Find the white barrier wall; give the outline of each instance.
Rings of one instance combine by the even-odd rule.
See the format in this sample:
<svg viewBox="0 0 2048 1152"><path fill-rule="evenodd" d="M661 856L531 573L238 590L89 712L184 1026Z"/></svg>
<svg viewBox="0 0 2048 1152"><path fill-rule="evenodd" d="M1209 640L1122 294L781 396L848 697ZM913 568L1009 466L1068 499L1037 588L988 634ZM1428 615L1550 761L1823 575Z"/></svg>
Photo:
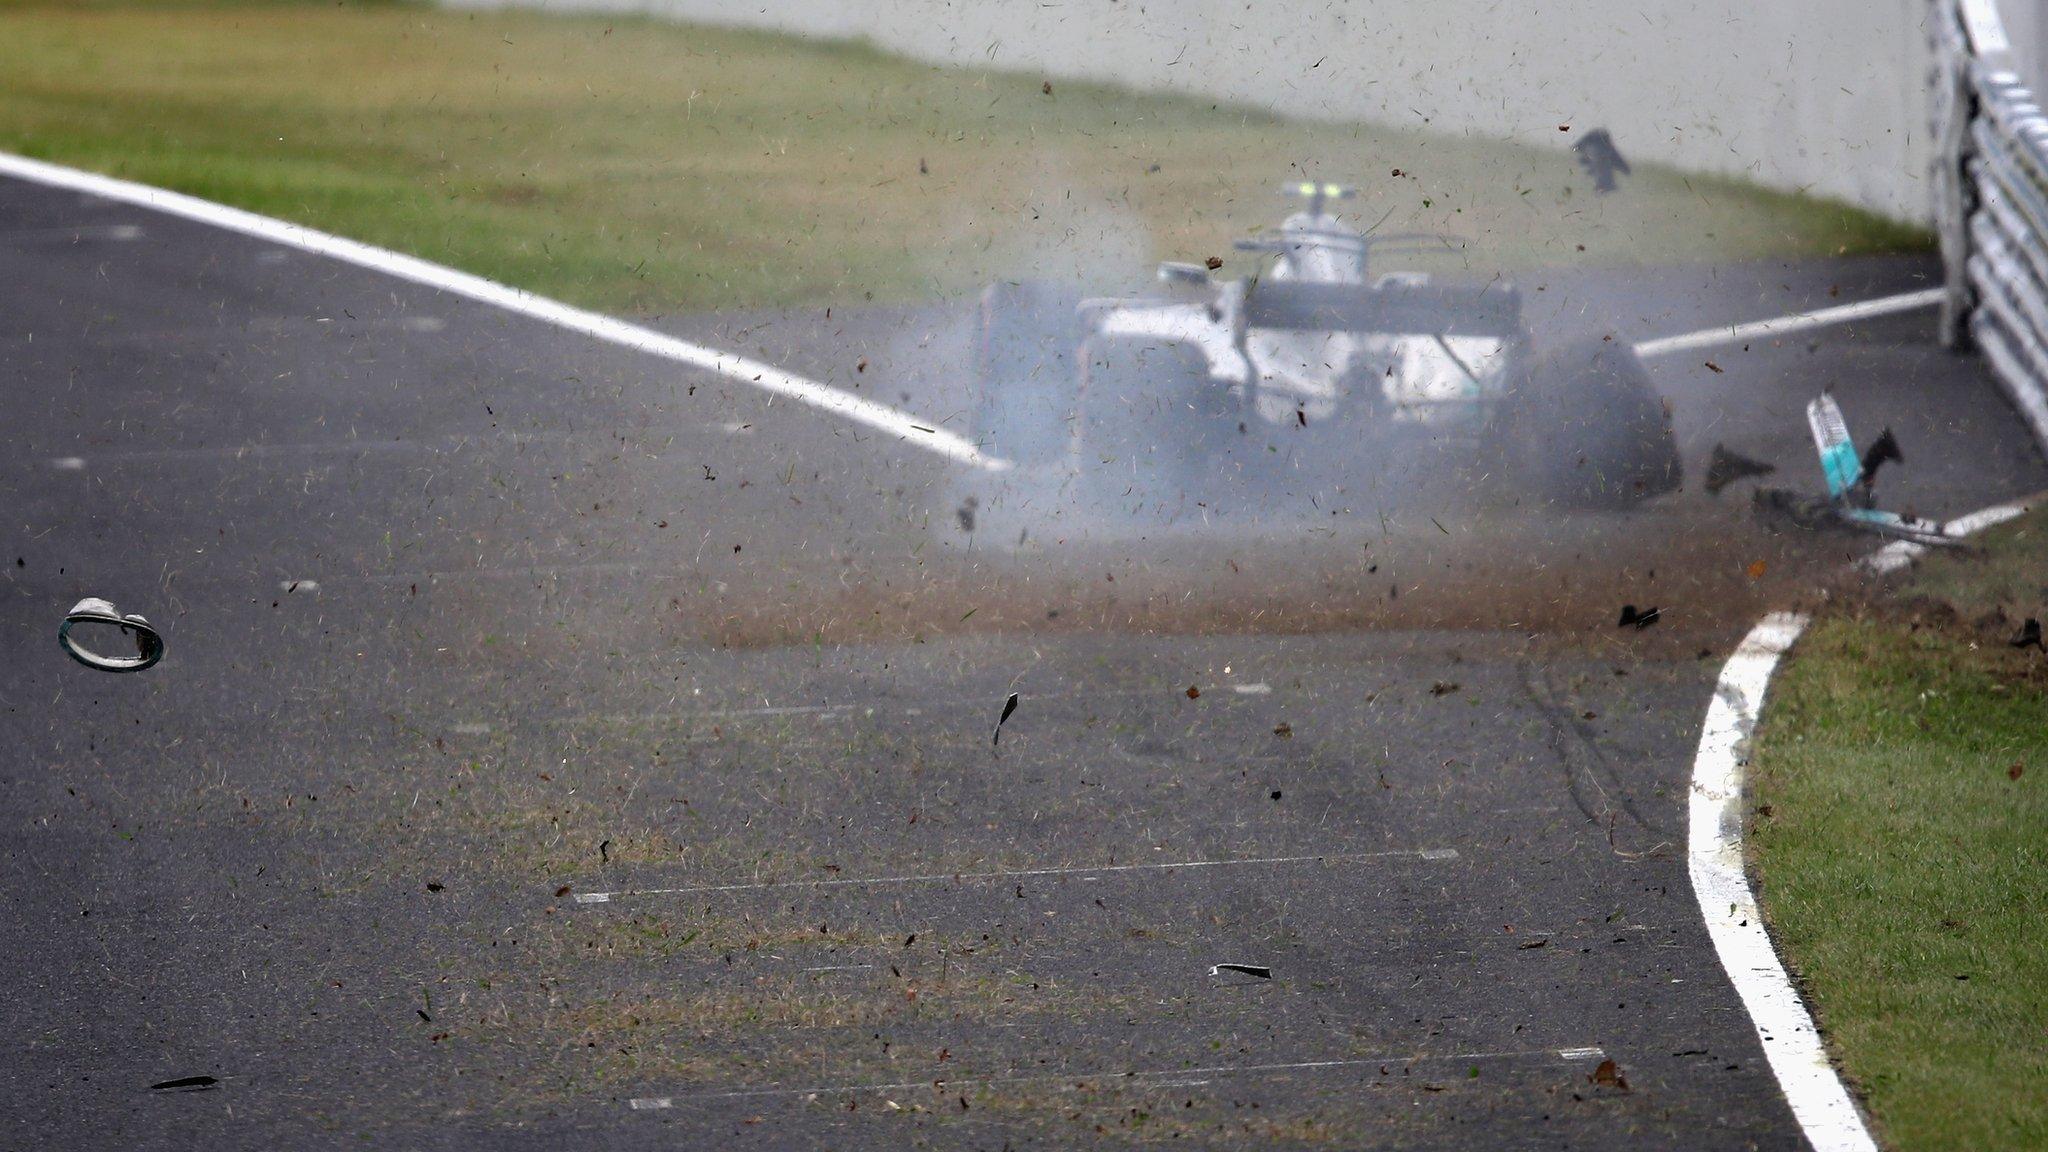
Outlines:
<svg viewBox="0 0 2048 1152"><path fill-rule="evenodd" d="M1212 95L1315 118L1362 120L1565 147L1578 131L1606 126L1626 155L1847 200L1900 220L1931 220L1928 0L1523 0L828 0L451 0L462 7L513 4L556 11L629 12L838 38L859 38L917 58Z"/></svg>

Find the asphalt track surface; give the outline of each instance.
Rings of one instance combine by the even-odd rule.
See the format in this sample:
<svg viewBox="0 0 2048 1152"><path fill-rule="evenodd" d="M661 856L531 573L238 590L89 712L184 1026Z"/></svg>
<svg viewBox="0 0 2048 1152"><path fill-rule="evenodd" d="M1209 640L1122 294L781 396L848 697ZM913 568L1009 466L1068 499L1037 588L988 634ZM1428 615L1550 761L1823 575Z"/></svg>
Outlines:
<svg viewBox="0 0 2048 1152"><path fill-rule="evenodd" d="M1685 787L1719 659L1764 609L1792 605L1864 541L1759 525L1741 488L1715 500L1689 489L1633 516L1452 515L1370 489L1335 508L1278 488L1193 526L1134 515L1015 545L962 531L964 499L984 483L907 443L708 377L353 268L86 196L0 182L0 356L6 381L0 683L4 951L9 1141L104 1146L793 1147L1000 1146L1799 1147L1801 1138L1703 929L1685 869ZM1883 485L1891 503L1937 519L2048 486L2048 471L1976 362L1934 349L1925 312L1653 363L1694 469L1715 441L1779 464L1784 483L1815 484L1801 406L1832 386L1861 435L1894 426L1910 461ZM1637 340L1929 286L1934 263L1908 259L1635 271L1530 285L1538 331L1583 327ZM650 318L650 322L947 422L963 410L956 308ZM71 664L53 642L64 609L94 594L161 624L171 654L148 674L108 677ZM1616 630L1622 601L1664 608L1657 628ZM1218 962L1270 966L1272 978L1210 974ZM992 724L1010 692L1021 704L992 747ZM203 1074L206 1092L148 1087ZM1627 1087L1591 1076L1612 1058Z"/></svg>

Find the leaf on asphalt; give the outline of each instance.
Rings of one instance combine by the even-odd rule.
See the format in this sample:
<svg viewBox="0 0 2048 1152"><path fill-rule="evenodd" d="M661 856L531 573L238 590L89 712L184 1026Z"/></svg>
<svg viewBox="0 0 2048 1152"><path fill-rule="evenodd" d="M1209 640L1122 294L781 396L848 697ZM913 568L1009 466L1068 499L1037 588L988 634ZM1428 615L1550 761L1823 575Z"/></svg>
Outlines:
<svg viewBox="0 0 2048 1152"><path fill-rule="evenodd" d="M1765 560L1760 559L1751 563L1747 568L1748 577L1753 581L1761 580L1767 570L1767 564Z"/></svg>
<svg viewBox="0 0 2048 1152"><path fill-rule="evenodd" d="M2024 763L2020 761L2015 761L2008 767L2007 772L2009 780L2016 781L2021 778L2025 767Z"/></svg>
<svg viewBox="0 0 2048 1152"><path fill-rule="evenodd" d="M1540 938L1527 941L1517 945L1517 950L1528 950L1544 948L1547 944L1547 939Z"/></svg>
<svg viewBox="0 0 2048 1152"><path fill-rule="evenodd" d="M1281 739L1291 739L1293 732L1291 725L1287 722L1283 721L1272 730L1274 735Z"/></svg>
<svg viewBox="0 0 2048 1152"><path fill-rule="evenodd" d="M1440 697L1459 691L1462 686L1457 682L1438 681L1432 684L1430 691L1432 696Z"/></svg>
<svg viewBox="0 0 2048 1152"><path fill-rule="evenodd" d="M150 1089L154 1091L205 1091L213 1088L219 1084L218 1078L208 1075L198 1075L173 1079L151 1084Z"/></svg>
<svg viewBox="0 0 2048 1152"><path fill-rule="evenodd" d="M1223 260L1219 257L1213 255L1205 259L1205 267L1212 271L1220 269L1223 265Z"/></svg>
<svg viewBox="0 0 2048 1152"><path fill-rule="evenodd" d="M437 893L445 890L445 885L438 882L430 882L425 885L427 891L431 893Z"/></svg>
<svg viewBox="0 0 2048 1152"><path fill-rule="evenodd" d="M1724 373L1723 369L1712 361L1703 361L1705 367L1717 374Z"/></svg>
<svg viewBox="0 0 2048 1152"><path fill-rule="evenodd" d="M1185 695L1190 699L1198 699L1201 695L1198 686L1190 685L1185 691Z"/></svg>
<svg viewBox="0 0 2048 1152"><path fill-rule="evenodd" d="M572 890L572 886L568 885L562 885L555 892L555 897L560 898L568 896Z"/></svg>
<svg viewBox="0 0 2048 1152"><path fill-rule="evenodd" d="M1624 1092L1629 1090L1628 1082L1621 1073L1615 1061L1610 1058L1602 1061L1588 1078L1589 1082L1598 1086L1611 1087Z"/></svg>

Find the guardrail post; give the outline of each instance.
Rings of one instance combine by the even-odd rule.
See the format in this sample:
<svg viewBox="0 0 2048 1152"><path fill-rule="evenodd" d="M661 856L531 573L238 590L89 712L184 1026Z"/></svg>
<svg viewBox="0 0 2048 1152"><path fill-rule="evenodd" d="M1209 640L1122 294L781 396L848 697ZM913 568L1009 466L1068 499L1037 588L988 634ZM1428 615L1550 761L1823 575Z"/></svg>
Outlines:
<svg viewBox="0 0 2048 1152"><path fill-rule="evenodd" d="M1968 315L1974 304L1968 269L1970 252L1968 219L1974 207L1966 165L1970 140L1969 126L1977 111L1970 74L1970 47L1957 0L1931 0L1937 9L1931 26L1935 43L1934 126L1937 148L1932 179L1938 242L1944 270L1945 293L1939 314L1938 337L1942 346L1956 351L1968 346Z"/></svg>

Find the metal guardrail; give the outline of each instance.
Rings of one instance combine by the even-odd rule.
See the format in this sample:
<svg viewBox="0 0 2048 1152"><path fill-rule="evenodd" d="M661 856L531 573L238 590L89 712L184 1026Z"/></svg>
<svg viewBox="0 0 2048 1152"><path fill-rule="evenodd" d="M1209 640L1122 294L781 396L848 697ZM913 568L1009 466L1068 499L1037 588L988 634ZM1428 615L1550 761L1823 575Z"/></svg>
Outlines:
<svg viewBox="0 0 2048 1152"><path fill-rule="evenodd" d="M1949 347L1976 345L2042 445L2048 448L2048 116L2018 71L1994 0L1936 0L1934 112L1939 151L1934 182L1936 215L1947 290L1941 317L1941 341Z"/></svg>

